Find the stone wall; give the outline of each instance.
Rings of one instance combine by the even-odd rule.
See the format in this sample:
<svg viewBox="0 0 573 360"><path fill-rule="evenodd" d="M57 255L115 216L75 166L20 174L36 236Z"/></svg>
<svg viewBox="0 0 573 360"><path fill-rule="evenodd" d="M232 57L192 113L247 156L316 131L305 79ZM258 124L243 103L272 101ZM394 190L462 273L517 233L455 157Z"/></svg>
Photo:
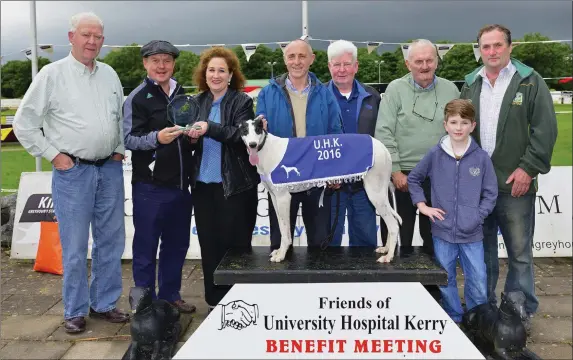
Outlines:
<svg viewBox="0 0 573 360"><path fill-rule="evenodd" d="M1 247L10 247L11 245L12 234L16 209L17 192L0 198L1 215Z"/></svg>

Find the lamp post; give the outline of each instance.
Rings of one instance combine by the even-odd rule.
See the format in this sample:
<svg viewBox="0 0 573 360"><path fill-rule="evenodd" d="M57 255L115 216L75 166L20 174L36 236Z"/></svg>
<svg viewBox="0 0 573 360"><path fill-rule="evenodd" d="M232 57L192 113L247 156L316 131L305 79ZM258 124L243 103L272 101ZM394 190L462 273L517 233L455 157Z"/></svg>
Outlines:
<svg viewBox="0 0 573 360"><path fill-rule="evenodd" d="M308 5L307 1L302 1L302 38L305 39L309 37L308 18Z"/></svg>
<svg viewBox="0 0 573 360"><path fill-rule="evenodd" d="M381 65L384 64L384 60L376 60L374 61L378 66L378 83L381 83Z"/></svg>
<svg viewBox="0 0 573 360"><path fill-rule="evenodd" d="M273 68L275 64L276 66L277 62L267 62L267 63L271 68L271 80L274 76L274 73Z"/></svg>
<svg viewBox="0 0 573 360"><path fill-rule="evenodd" d="M30 1L30 7L31 41L31 50L32 80L36 76L38 72L37 43L36 15L36 1ZM36 171L42 171L42 157L35 157Z"/></svg>

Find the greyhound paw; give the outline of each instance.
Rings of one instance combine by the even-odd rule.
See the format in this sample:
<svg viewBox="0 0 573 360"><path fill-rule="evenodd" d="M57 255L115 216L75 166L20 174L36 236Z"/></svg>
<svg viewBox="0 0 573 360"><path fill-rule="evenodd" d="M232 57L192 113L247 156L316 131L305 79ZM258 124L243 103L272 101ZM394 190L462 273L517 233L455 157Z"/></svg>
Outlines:
<svg viewBox="0 0 573 360"><path fill-rule="evenodd" d="M376 253L387 254L388 252L388 247L386 246L380 246L382 247L377 247L376 249Z"/></svg>
<svg viewBox="0 0 573 360"><path fill-rule="evenodd" d="M392 261L393 257L394 256L388 255L381 256L377 261L377 262L382 263L390 263Z"/></svg>
<svg viewBox="0 0 573 360"><path fill-rule="evenodd" d="M277 249L271 253L271 256L270 261L273 262L282 262L284 259L286 255L286 250L281 249Z"/></svg>

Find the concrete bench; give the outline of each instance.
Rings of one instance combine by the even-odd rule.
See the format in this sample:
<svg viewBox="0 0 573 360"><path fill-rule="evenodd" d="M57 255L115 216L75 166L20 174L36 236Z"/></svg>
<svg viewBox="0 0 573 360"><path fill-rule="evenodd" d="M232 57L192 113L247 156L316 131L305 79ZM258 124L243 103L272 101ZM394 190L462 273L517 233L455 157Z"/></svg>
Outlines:
<svg viewBox="0 0 573 360"><path fill-rule="evenodd" d="M282 263L269 262L270 246L254 246L250 249L235 249L228 251L214 273L214 282L218 285L233 285L239 283L320 283L343 282L419 282L423 285L447 285L447 272L443 269L428 255L422 252L420 247L415 247L413 253L401 255L397 250L396 255L391 263L386 264L375 262L380 255L375 252L375 248L363 247L330 247L324 250L309 248L305 246L293 246Z"/></svg>

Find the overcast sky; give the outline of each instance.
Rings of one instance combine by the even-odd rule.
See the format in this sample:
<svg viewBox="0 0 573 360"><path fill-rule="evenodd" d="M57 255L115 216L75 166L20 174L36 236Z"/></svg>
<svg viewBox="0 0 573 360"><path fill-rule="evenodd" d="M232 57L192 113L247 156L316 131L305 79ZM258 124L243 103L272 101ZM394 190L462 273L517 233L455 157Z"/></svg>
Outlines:
<svg viewBox="0 0 573 360"><path fill-rule="evenodd" d="M143 44L153 39L164 39L176 44L232 44L286 41L302 36L302 1L211 1L207 2L159 1L72 1L68 2L36 1L38 43L68 45L67 34L70 16L81 11L95 11L105 23L105 45L124 45L132 42ZM572 1L350 1L308 1L309 35L319 39L344 39L358 41L404 42L410 39L425 37L432 41L447 40L454 42L474 42L478 28L489 23L502 23L510 28L513 38L521 38L525 33L538 32L555 40L572 39ZM25 59L22 53L8 55L31 46L29 1L1 1L1 54L6 56L3 61ZM53 61L63 57L68 53L70 47L58 47L53 55L42 54ZM313 42L313 47L325 49L328 43ZM394 50L396 46L381 46L378 51ZM204 48L181 48L197 52Z"/></svg>

